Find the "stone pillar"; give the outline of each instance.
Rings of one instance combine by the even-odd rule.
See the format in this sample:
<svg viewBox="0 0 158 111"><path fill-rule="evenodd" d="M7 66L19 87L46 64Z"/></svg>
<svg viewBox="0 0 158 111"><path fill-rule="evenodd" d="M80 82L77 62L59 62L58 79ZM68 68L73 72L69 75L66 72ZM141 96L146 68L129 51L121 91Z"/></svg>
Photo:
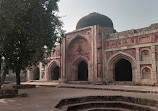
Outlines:
<svg viewBox="0 0 158 111"><path fill-rule="evenodd" d="M45 69L45 81L49 81L50 80L50 76L48 72L48 66L46 64Z"/></svg>
<svg viewBox="0 0 158 111"><path fill-rule="evenodd" d="M91 54L92 59L90 63L89 61L88 68L89 81L93 81L95 76L94 75L94 34L95 36L94 31L94 25L91 29L91 40L92 38L91 45L91 51L92 49Z"/></svg>
<svg viewBox="0 0 158 111"><path fill-rule="evenodd" d="M155 56L156 52L155 54L156 50L154 49L156 49L154 45L152 45L151 48L151 55L152 69L152 75L151 80L152 78L152 83L156 83L157 81L156 68L156 54Z"/></svg>
<svg viewBox="0 0 158 111"><path fill-rule="evenodd" d="M65 44L66 46L65 42L65 38L64 37L61 45L61 80L63 81L67 81L66 76L65 63L65 58L66 60L65 55L66 57L65 53L66 55L65 48Z"/></svg>
<svg viewBox="0 0 158 111"><path fill-rule="evenodd" d="M136 67L134 68L132 74L133 72L134 78L132 79L136 79L132 81L135 82L140 82L141 81L141 77L140 66L140 55L139 48L136 48ZM134 75L134 69L135 71L136 69L135 73L136 72Z"/></svg>
<svg viewBox="0 0 158 111"><path fill-rule="evenodd" d="M27 69L27 81L30 81L30 71L31 70Z"/></svg>
<svg viewBox="0 0 158 111"><path fill-rule="evenodd" d="M27 69L27 80L29 81L33 80L33 74L31 69Z"/></svg>
<svg viewBox="0 0 158 111"><path fill-rule="evenodd" d="M103 46L102 55L103 57L102 61L103 65L103 80L107 82L110 81L108 71L109 67L107 63L106 54L106 48L105 44L106 44L105 40L107 39L104 39L108 37L108 34L106 33L104 33L104 38L102 38L102 48Z"/></svg>
<svg viewBox="0 0 158 111"><path fill-rule="evenodd" d="M39 65L39 69L40 73L39 80L41 81L43 79L42 76L42 63L40 61Z"/></svg>
<svg viewBox="0 0 158 111"><path fill-rule="evenodd" d="M92 46L93 50L92 48L93 52L93 59L92 57L93 61L93 80L96 81L97 79L97 37L96 39L97 35L97 26L96 25L92 28L94 28L93 31L93 48Z"/></svg>
<svg viewBox="0 0 158 111"><path fill-rule="evenodd" d="M102 79L103 75L102 60L102 35L101 28L102 27L98 26L96 28L96 50L97 56L96 54L97 62L97 79L100 81Z"/></svg>
<svg viewBox="0 0 158 111"><path fill-rule="evenodd" d="M102 34L100 30L98 28L97 39L97 67L98 71L97 72L97 78L102 79L102 68L103 70L102 65L102 38L101 34Z"/></svg>
<svg viewBox="0 0 158 111"><path fill-rule="evenodd" d="M158 46L156 46L156 50L155 54L156 58L156 67L157 67L156 71L157 79L157 84L158 82Z"/></svg>

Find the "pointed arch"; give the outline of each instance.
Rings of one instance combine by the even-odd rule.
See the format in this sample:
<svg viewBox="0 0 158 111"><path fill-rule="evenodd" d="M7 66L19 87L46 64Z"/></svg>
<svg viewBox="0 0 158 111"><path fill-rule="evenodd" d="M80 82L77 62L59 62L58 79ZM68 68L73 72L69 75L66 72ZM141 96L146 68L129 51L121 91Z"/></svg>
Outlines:
<svg viewBox="0 0 158 111"><path fill-rule="evenodd" d="M73 77L75 81L88 81L89 77L88 64L88 60L84 57L80 56L78 57L73 61L72 68L72 75L73 73L72 77Z"/></svg>
<svg viewBox="0 0 158 111"><path fill-rule="evenodd" d="M73 65L77 65L79 62L84 61L88 64L88 59L82 56L79 56L73 61Z"/></svg>
<svg viewBox="0 0 158 111"><path fill-rule="evenodd" d="M53 61L49 64L48 69L48 76L49 80L58 80L60 77L60 72L59 74L60 70L59 72L60 68L58 67L60 67L58 62L57 61Z"/></svg>
<svg viewBox="0 0 158 111"><path fill-rule="evenodd" d="M72 39L70 43L68 43L68 46L72 45L71 44L79 39L83 39L87 41L89 42L87 43L90 43L90 39L83 36L78 35L76 36Z"/></svg>
<svg viewBox="0 0 158 111"><path fill-rule="evenodd" d="M141 61L149 61L151 57L151 52L148 48L144 48L140 53L141 57L140 58Z"/></svg>
<svg viewBox="0 0 158 111"><path fill-rule="evenodd" d="M55 65L60 66L60 65L59 61L55 60L51 61L48 65L48 69L53 66Z"/></svg>
<svg viewBox="0 0 158 111"><path fill-rule="evenodd" d="M107 64L107 69L108 79L111 81L115 81L115 67L117 63L121 60L124 60L130 62L132 70L132 81L136 80L135 79L136 69L136 65L135 58L132 56L124 52L119 52L115 54L108 59Z"/></svg>
<svg viewBox="0 0 158 111"><path fill-rule="evenodd" d="M109 58L107 62L108 66L110 66L115 63L117 62L122 58L123 58L131 62L131 64L133 64L132 68L133 67L136 67L135 60L135 58L129 54L128 54L124 52L119 52L115 54Z"/></svg>

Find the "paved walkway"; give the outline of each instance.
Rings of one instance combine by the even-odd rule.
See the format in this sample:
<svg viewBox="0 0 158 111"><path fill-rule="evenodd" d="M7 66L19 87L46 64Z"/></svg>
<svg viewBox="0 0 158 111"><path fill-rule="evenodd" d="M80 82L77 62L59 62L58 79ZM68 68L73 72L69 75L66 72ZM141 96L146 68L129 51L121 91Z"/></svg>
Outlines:
<svg viewBox="0 0 158 111"><path fill-rule="evenodd" d="M51 82L26 82L22 84L30 84L40 86L58 87L61 88L70 88L85 89L101 90L114 91L118 91L131 92L146 93L153 93L158 94L158 86L140 86L134 85L136 86L132 85L97 85L87 84L89 85L83 84L67 84L63 83Z"/></svg>

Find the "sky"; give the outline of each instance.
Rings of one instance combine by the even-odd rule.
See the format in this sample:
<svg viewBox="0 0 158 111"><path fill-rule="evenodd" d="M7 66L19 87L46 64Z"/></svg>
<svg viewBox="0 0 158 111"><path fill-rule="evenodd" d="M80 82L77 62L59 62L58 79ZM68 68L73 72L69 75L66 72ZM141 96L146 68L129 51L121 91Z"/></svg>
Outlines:
<svg viewBox="0 0 158 111"><path fill-rule="evenodd" d="M108 16L113 21L114 27L118 32L132 29L136 29L145 27L149 26L154 23L158 23L158 0L60 0L59 4L58 2L59 8L59 12L58 14L61 18L64 24L64 29L68 32L75 30L77 22L84 16L85 16L93 12L97 12L104 15Z"/></svg>

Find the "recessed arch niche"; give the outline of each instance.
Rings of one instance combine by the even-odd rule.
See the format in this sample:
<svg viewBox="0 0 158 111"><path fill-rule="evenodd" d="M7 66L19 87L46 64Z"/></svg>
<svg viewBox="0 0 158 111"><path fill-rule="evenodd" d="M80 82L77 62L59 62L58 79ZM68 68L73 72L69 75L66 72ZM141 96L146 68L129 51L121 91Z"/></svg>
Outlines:
<svg viewBox="0 0 158 111"><path fill-rule="evenodd" d="M141 61L149 61L150 59L150 51L146 49L145 49L141 51Z"/></svg>
<svg viewBox="0 0 158 111"><path fill-rule="evenodd" d="M149 67L146 67L142 68L141 72L142 76L142 79L151 79L151 69Z"/></svg>

